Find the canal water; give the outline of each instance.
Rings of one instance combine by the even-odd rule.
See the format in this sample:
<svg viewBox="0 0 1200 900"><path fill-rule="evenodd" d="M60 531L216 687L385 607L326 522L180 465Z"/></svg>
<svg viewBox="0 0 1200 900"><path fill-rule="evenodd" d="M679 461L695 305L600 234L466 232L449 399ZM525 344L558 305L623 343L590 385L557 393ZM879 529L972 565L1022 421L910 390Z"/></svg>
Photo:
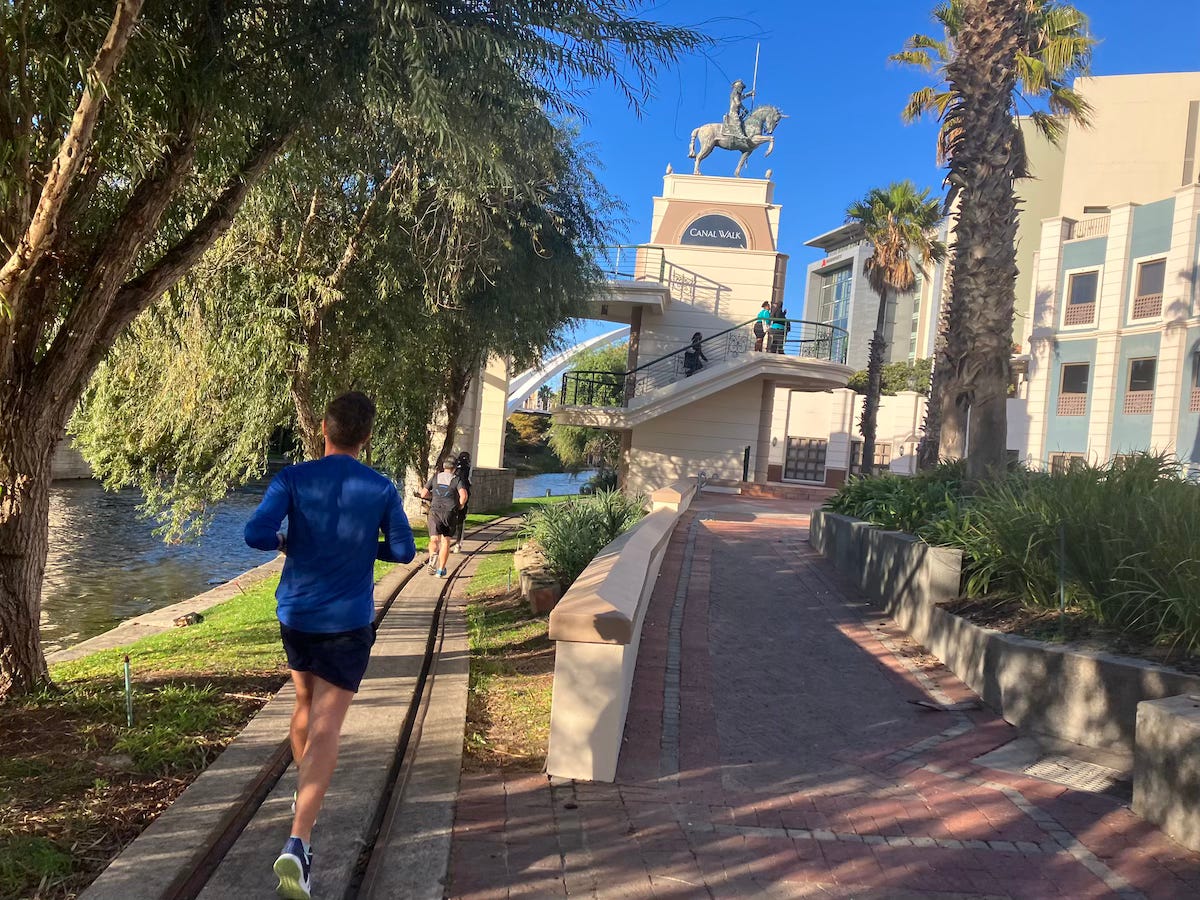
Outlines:
<svg viewBox="0 0 1200 900"><path fill-rule="evenodd" d="M106 492L94 481L56 482L51 490L48 564L44 580L41 628L44 651L53 652L110 629L122 621L200 593L272 558L245 545L242 528L261 497L253 492L235 493L216 507L212 522L199 540L168 546L154 532L155 524L138 516L139 495L136 491ZM516 479L516 498L577 493L591 473L575 476L553 473Z"/></svg>

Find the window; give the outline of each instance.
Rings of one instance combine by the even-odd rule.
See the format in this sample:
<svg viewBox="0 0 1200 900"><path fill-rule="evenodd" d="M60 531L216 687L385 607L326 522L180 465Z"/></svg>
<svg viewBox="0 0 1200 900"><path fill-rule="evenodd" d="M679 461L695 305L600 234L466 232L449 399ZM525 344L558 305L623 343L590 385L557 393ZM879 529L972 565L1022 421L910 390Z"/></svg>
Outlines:
<svg viewBox="0 0 1200 900"><path fill-rule="evenodd" d="M845 267L832 273L822 275L818 320L823 323L831 324L844 329L848 326L850 300L853 281L853 267Z"/></svg>
<svg viewBox="0 0 1200 900"><path fill-rule="evenodd" d="M1072 274L1069 280L1068 305L1094 304L1096 300L1099 274L1098 270Z"/></svg>
<svg viewBox="0 0 1200 900"><path fill-rule="evenodd" d="M1191 352L1190 400L1189 405L1189 413L1195 413L1200 412L1200 346Z"/></svg>
<svg viewBox="0 0 1200 900"><path fill-rule="evenodd" d="M1129 392L1153 391L1155 386L1156 364L1156 358L1141 358L1130 360L1127 388Z"/></svg>
<svg viewBox="0 0 1200 900"><path fill-rule="evenodd" d="M1099 270L1094 270L1071 274L1068 279L1067 300L1063 324L1067 326L1092 324L1095 318L1095 310L1099 284Z"/></svg>
<svg viewBox="0 0 1200 900"><path fill-rule="evenodd" d="M1165 277L1166 259L1160 259L1139 263L1137 270L1132 319L1154 318L1161 315Z"/></svg>
<svg viewBox="0 0 1200 900"><path fill-rule="evenodd" d="M1111 209L1107 206L1094 206L1085 206L1083 209L1083 215L1092 215L1109 214Z"/></svg>
<svg viewBox="0 0 1200 900"><path fill-rule="evenodd" d="M876 471L889 467L891 460L891 444L877 442L875 446L874 461L874 467ZM863 441L859 440L851 442L851 453L849 470L851 474L860 474L861 466L863 447Z"/></svg>
<svg viewBox="0 0 1200 900"><path fill-rule="evenodd" d="M1057 414L1061 416L1081 416L1086 414L1088 384L1090 375L1090 363L1074 363L1062 365L1060 389L1057 407Z"/></svg>
<svg viewBox="0 0 1200 900"><path fill-rule="evenodd" d="M824 483L825 479L825 469L828 440L822 439L788 436L787 443L784 473L784 479Z"/></svg>
<svg viewBox="0 0 1200 900"><path fill-rule="evenodd" d="M1125 415L1150 415L1153 411L1153 398L1156 370L1156 358L1130 359L1123 409Z"/></svg>
<svg viewBox="0 0 1200 900"><path fill-rule="evenodd" d="M1059 475L1082 468L1085 463L1085 455L1078 453L1058 453L1050 455L1050 470L1052 474Z"/></svg>

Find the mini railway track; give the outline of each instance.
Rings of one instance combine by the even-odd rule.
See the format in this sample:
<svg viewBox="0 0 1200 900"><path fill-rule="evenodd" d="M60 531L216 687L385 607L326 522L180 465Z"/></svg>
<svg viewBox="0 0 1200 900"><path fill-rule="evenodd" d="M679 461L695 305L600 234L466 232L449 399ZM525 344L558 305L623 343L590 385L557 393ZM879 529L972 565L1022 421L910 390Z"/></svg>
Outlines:
<svg viewBox="0 0 1200 900"><path fill-rule="evenodd" d="M428 623L423 655L390 764L383 795L369 824L352 874L347 884L318 883L317 894L322 897L365 898L374 894L380 873L374 850L385 843L397 819L421 734L421 728L438 667L447 603L468 562L497 542L508 537L518 516L507 516L465 534L464 541L474 544L458 557L439 590ZM254 820L293 760L286 737L258 772L246 780L241 796L232 799L219 828L210 835L196 862L176 877L167 890L157 895L162 900L194 900L204 894L219 866ZM375 624L377 630L393 615L405 610L402 593L428 566L421 564L411 566L377 610ZM268 872L270 860L262 861Z"/></svg>

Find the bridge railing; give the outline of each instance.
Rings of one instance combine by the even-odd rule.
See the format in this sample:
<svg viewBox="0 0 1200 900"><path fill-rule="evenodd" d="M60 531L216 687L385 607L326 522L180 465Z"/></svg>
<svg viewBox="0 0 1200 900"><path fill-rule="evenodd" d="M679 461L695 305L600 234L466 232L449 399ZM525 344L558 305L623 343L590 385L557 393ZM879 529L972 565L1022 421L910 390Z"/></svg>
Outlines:
<svg viewBox="0 0 1200 900"><path fill-rule="evenodd" d="M690 343L628 372L596 371L571 371L564 374L559 402L565 406L625 406L633 399L693 375L707 367L758 352L844 363L848 346L848 333L843 329L829 324L793 319L775 319L761 340L754 333L755 319L720 332L701 341L698 354Z"/></svg>
<svg viewBox="0 0 1200 900"><path fill-rule="evenodd" d="M605 275L612 280L666 282L667 266L663 247L649 245L614 245L600 248L596 252L595 261Z"/></svg>

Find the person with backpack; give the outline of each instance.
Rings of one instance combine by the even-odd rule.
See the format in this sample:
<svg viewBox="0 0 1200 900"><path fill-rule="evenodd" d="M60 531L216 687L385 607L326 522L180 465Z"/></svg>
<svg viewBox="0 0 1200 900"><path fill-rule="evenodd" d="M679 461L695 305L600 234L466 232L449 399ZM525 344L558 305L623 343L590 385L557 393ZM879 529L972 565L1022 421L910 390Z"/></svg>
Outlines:
<svg viewBox="0 0 1200 900"><path fill-rule="evenodd" d="M457 530L457 518L460 511L466 507L469 493L455 474L456 462L453 456L447 455L442 464L442 471L430 478L421 492L421 497L431 501L428 517L429 544L430 550L429 564L439 578L446 577L451 541Z"/></svg>
<svg viewBox="0 0 1200 900"><path fill-rule="evenodd" d="M770 305L769 312L770 325L769 329L768 352L779 354L784 353L784 345L787 326L786 315L782 306L782 302L777 300Z"/></svg>
<svg viewBox="0 0 1200 900"><path fill-rule="evenodd" d="M467 491L468 499L471 491L471 457L468 452L462 451L456 456L454 474L459 480L461 486ZM468 512L467 502L464 502L457 517L456 539L453 552L461 553L464 528Z"/></svg>
<svg viewBox="0 0 1200 900"><path fill-rule="evenodd" d="M762 351L767 328L771 318L769 302L764 301L759 312L756 317L753 328L755 339L754 350L758 352Z"/></svg>
<svg viewBox="0 0 1200 900"><path fill-rule="evenodd" d="M708 359L703 351L702 344L703 338L701 332L695 332L692 337L690 345L683 355L683 365L685 377L689 377L702 369Z"/></svg>

